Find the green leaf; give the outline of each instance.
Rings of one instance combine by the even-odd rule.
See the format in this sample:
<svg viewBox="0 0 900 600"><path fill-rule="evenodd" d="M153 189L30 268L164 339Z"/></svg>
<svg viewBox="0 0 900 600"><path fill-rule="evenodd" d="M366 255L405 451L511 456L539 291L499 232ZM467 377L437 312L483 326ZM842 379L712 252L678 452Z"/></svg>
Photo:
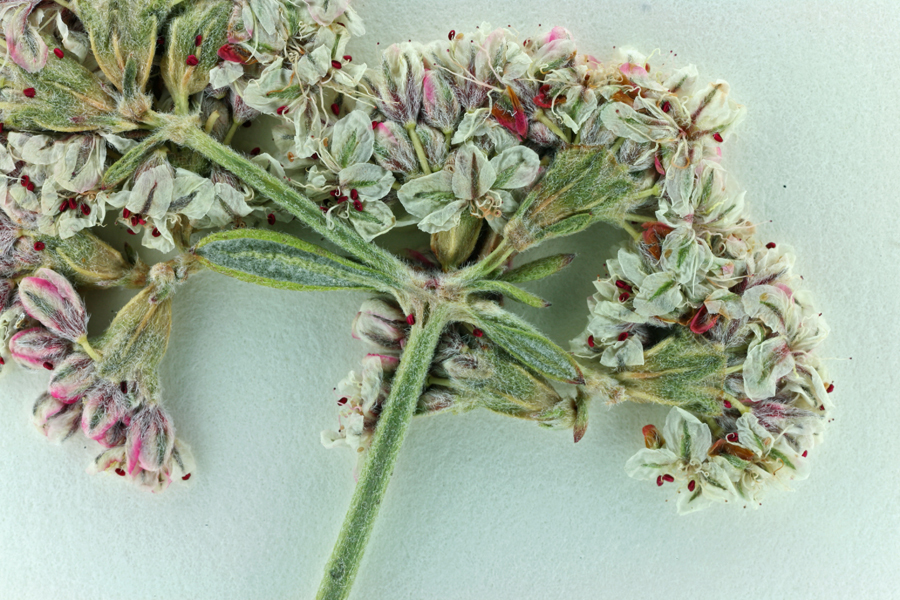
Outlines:
<svg viewBox="0 0 900 600"><path fill-rule="evenodd" d="M498 293L513 299L524 304L537 308L545 308L550 306L550 302L517 287L505 281L493 280L482 280L471 283L469 289L476 293Z"/></svg>
<svg viewBox="0 0 900 600"><path fill-rule="evenodd" d="M266 230L234 230L217 233L203 238L195 248L196 254L205 265L215 271L248 282L281 289L308 291L343 290L388 291L395 285L388 278L369 268L338 256L320 247L291 236Z"/></svg>
<svg viewBox="0 0 900 600"><path fill-rule="evenodd" d="M569 265L575 258L576 254L559 254L542 258L525 264L506 272L499 277L500 280L511 283L520 283L539 280L554 274L560 271Z"/></svg>
<svg viewBox="0 0 900 600"><path fill-rule="evenodd" d="M471 306L468 316L473 324L484 332L490 340L499 346L523 364L538 374L556 380L579 385L585 383L580 369L571 355L552 342L527 322L505 311L492 302L474 302Z"/></svg>
<svg viewBox="0 0 900 600"><path fill-rule="evenodd" d="M117 185L129 177L134 173L150 152L165 141L166 137L164 133L157 131L130 149L117 161L108 168L104 174L100 184L102 189L108 189Z"/></svg>

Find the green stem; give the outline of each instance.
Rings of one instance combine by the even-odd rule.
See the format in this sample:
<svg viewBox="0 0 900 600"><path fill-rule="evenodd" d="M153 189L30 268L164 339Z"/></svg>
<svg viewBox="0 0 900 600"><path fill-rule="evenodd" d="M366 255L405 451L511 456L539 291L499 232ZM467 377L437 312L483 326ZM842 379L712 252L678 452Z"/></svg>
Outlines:
<svg viewBox="0 0 900 600"><path fill-rule="evenodd" d="M245 158L229 147L218 142L195 126L186 125L185 120L157 115L165 124L170 138L175 142L192 149L229 171L260 193L273 200L315 231L358 259L380 270L385 275L398 282L398 288L408 279L406 266L390 253L375 244L368 243L340 219L335 219L330 227L318 206L286 183L273 176L259 166Z"/></svg>
<svg viewBox="0 0 900 600"><path fill-rule="evenodd" d="M515 252L515 248L510 244L506 238L503 238L494 250L482 260L467 268L460 271L454 276L453 283L457 285L467 285L473 282L486 277L491 273L501 267L510 257Z"/></svg>
<svg viewBox="0 0 900 600"><path fill-rule="evenodd" d="M234 135L241 124L234 120L230 128L222 141L222 144L229 145Z"/></svg>
<svg viewBox="0 0 900 600"><path fill-rule="evenodd" d="M647 216L628 213L622 218L626 221L633 222L642 222L640 223L649 222L656 222L657 218L654 216Z"/></svg>
<svg viewBox="0 0 900 600"><path fill-rule="evenodd" d="M416 123L410 123L405 126L412 141L421 167L425 175L431 174L431 170L422 143L416 131Z"/></svg>
<svg viewBox="0 0 900 600"><path fill-rule="evenodd" d="M624 230L636 241L641 241L641 234L630 225L624 221L620 224Z"/></svg>
<svg viewBox="0 0 900 600"><path fill-rule="evenodd" d="M566 133L552 120L546 116L543 110L538 108L533 114L533 118L546 126L555 134L567 143L571 142L570 136Z"/></svg>
<svg viewBox="0 0 900 600"><path fill-rule="evenodd" d="M90 357L92 359L99 362L102 358L99 352L94 349L90 344L85 334L80 337L76 341L82 348Z"/></svg>
<svg viewBox="0 0 900 600"><path fill-rule="evenodd" d="M400 449L413 416L427 376L436 346L448 318L440 307L424 323L413 326L398 370L391 384L391 391L378 422L372 443L336 544L329 561L316 600L343 600L348 596L391 476Z"/></svg>

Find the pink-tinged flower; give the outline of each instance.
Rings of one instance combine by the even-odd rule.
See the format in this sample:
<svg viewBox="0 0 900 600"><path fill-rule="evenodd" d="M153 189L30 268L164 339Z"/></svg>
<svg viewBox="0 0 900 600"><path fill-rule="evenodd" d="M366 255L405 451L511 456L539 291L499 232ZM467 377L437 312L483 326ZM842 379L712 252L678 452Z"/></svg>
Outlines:
<svg viewBox="0 0 900 600"><path fill-rule="evenodd" d="M43 434L53 441L58 442L69 437L78 430L81 420L81 403L65 404L46 393L38 398L33 409L33 421Z"/></svg>
<svg viewBox="0 0 900 600"><path fill-rule="evenodd" d="M131 475L136 468L152 471L159 471L171 458L174 442L174 429L167 413L157 405L151 405L143 408L133 417L127 433L127 440L125 444L127 471Z"/></svg>
<svg viewBox="0 0 900 600"><path fill-rule="evenodd" d="M57 364L65 358L71 351L70 344L42 327L34 327L15 334L10 340L9 345L10 352L15 360L24 366L33 369L44 369L53 370Z"/></svg>
<svg viewBox="0 0 900 600"><path fill-rule="evenodd" d="M29 21L29 17L33 9L39 4L39 0L32 0L27 2L20 2L15 6L9 8L11 14L5 15L6 24L4 29L7 51L10 59L28 73L35 73L41 70L47 62L48 48L37 29Z"/></svg>
<svg viewBox="0 0 900 600"><path fill-rule="evenodd" d="M455 92L446 76L440 71L426 69L423 80L423 94L422 115L425 123L442 131L454 131L462 109Z"/></svg>
<svg viewBox="0 0 900 600"><path fill-rule="evenodd" d="M71 403L80 399L95 383L94 362L86 355L80 352L73 352L57 365L47 391L55 398L65 403Z"/></svg>
<svg viewBox="0 0 900 600"><path fill-rule="evenodd" d="M84 396L81 426L86 436L98 441L104 439L108 431L125 416L127 411L125 407L124 396L118 387L104 380L100 384L93 386Z"/></svg>
<svg viewBox="0 0 900 600"><path fill-rule="evenodd" d="M66 278L50 269L43 268L36 271L35 276L23 279L19 286L19 294L26 312L56 334L71 341L76 341L86 335L87 317L83 301Z"/></svg>
<svg viewBox="0 0 900 600"><path fill-rule="evenodd" d="M408 330L406 319L399 307L392 302L376 298L365 300L352 325L352 336L356 339L361 339L386 351L399 350L402 346L406 339Z"/></svg>

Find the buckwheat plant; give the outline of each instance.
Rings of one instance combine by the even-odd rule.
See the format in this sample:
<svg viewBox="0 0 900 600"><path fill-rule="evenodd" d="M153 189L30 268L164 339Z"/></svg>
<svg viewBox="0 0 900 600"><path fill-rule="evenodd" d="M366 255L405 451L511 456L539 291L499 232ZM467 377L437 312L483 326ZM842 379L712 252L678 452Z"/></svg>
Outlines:
<svg viewBox="0 0 900 600"><path fill-rule="evenodd" d="M4 58L0 70L0 321L4 359L51 375L47 390L33 406L36 426L58 441L81 432L104 447L92 467L158 491L193 474L194 460L165 408L158 368L170 337L172 293L204 268L259 285L299 291L347 290L371 293L352 323L352 335L372 345L361 367L338 384L338 426L322 434L323 445L351 447L358 458L356 491L322 582L318 598L347 597L412 417L481 408L556 429L572 429L576 443L586 432L590 402L649 402L672 407L662 431L650 424L643 430L645 445L625 466L630 476L677 488L680 512L719 502L755 507L767 490L806 476L809 453L821 438L832 388L813 352L828 331L792 273L793 255L782 245L762 244L720 162L722 145L744 114L725 82L703 83L694 67L652 76L645 56L630 51L607 63L578 51L571 35L560 27L528 40L484 24L471 35L451 31L445 41L391 45L373 70L346 53L347 42L365 30L347 0L3 0L0 4ZM607 264L608 277L597 281L585 331L565 350L503 307L504 298L539 308L550 304L515 285L555 275L575 258L567 253L513 264L518 255L547 241L585 230L597 221L618 226L632 237ZM139 289L101 336L87 336L88 311L77 290L91 287ZM128 247L121 254L94 233L101 226L123 227L146 247L169 253L172 259L150 266ZM276 139L272 152L239 153L230 146L238 130L263 114ZM398 257L372 240L415 228L430 234L430 247ZM294 219L332 243L329 250L278 230Z"/></svg>

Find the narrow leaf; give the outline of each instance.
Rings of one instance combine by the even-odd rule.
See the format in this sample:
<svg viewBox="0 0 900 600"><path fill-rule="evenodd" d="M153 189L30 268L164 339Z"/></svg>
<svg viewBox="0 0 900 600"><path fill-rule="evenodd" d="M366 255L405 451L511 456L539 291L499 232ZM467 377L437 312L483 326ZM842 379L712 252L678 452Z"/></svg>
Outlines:
<svg viewBox="0 0 900 600"><path fill-rule="evenodd" d="M493 280L483 280L474 282L470 285L470 289L477 293L481 292L486 293L498 293L513 299L524 304L537 308L545 308L550 306L550 302L517 287L505 281Z"/></svg>
<svg viewBox="0 0 900 600"><path fill-rule="evenodd" d="M501 275L499 279L506 282L513 283L520 283L539 280L554 274L560 271L569 265L575 258L576 254L559 254L546 257L524 264Z"/></svg>
<svg viewBox="0 0 900 600"><path fill-rule="evenodd" d="M338 256L320 247L291 236L265 230L232 230L211 235L204 238L197 244L195 251L200 260L210 269L244 281L276 288L306 291L343 290L388 291L392 286L392 282L376 271Z"/></svg>
<svg viewBox="0 0 900 600"><path fill-rule="evenodd" d="M117 185L132 175L151 151L166 140L166 136L159 132L149 136L126 152L122 157L108 168L104 174L100 184L102 189L108 189Z"/></svg>
<svg viewBox="0 0 900 600"><path fill-rule="evenodd" d="M482 330L488 338L535 372L551 379L579 385L584 383L584 378L577 364L569 353L564 351L525 321L505 311L492 302L476 302L471 305L471 310L468 315L475 326Z"/></svg>

